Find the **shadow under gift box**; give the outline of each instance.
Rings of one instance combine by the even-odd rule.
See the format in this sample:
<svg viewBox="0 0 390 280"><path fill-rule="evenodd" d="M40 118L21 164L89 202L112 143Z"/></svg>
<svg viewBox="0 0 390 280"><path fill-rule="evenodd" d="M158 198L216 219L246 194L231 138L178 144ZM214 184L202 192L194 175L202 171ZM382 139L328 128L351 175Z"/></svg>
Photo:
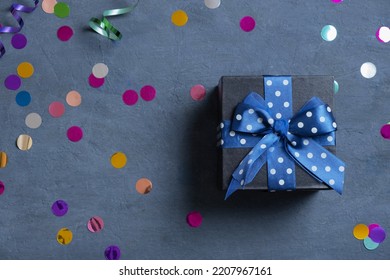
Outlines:
<svg viewBox="0 0 390 280"><path fill-rule="evenodd" d="M236 107L249 93L254 92L260 94L264 99L264 76L224 76L220 79L218 96L219 100L219 120L231 120ZM292 107L294 116L312 97L317 97L327 104L333 109L334 81L334 76L291 76L292 80ZM250 152L252 148L223 148L219 145L218 150L218 160L219 184L223 190L227 189L232 178L232 174L244 157ZM296 181L296 190L327 190L331 189L327 185L320 183L298 165L295 163ZM265 163L252 182L246 185L243 190L252 189L268 191L267 168L267 163ZM323 146L329 151L336 155L336 146Z"/></svg>

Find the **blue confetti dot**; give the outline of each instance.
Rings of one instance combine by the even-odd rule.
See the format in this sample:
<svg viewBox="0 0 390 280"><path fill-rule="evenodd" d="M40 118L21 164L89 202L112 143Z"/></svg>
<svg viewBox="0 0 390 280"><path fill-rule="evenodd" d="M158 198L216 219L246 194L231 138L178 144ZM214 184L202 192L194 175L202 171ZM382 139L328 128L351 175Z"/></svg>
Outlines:
<svg viewBox="0 0 390 280"><path fill-rule="evenodd" d="M16 96L16 102L19 106L24 107L29 105L31 101L31 96L29 92L25 91L20 91Z"/></svg>

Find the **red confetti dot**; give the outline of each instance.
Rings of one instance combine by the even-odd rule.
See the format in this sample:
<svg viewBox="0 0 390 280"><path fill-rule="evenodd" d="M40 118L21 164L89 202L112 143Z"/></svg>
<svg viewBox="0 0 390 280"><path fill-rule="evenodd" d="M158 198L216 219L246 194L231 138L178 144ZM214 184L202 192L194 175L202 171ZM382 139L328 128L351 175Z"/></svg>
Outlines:
<svg viewBox="0 0 390 280"><path fill-rule="evenodd" d="M151 101L155 98L156 92L155 88L154 87L150 85L145 85L147 86L142 87L140 92L141 98L145 100L146 101Z"/></svg>
<svg viewBox="0 0 390 280"><path fill-rule="evenodd" d="M83 136L83 132L81 128L77 126L73 126L68 129L67 134L68 139L73 142L77 142L81 140Z"/></svg>
<svg viewBox="0 0 390 280"><path fill-rule="evenodd" d="M189 226L194 227L199 227L201 225L202 221L202 217L200 213L196 211L193 211L187 214L187 222Z"/></svg>
<svg viewBox="0 0 390 280"><path fill-rule="evenodd" d="M386 124L382 126L380 132L383 138L388 139L390 139L390 124Z"/></svg>
<svg viewBox="0 0 390 280"><path fill-rule="evenodd" d="M57 36L59 40L64 41L64 42L69 40L73 35L74 33L72 28L68 26L62 26L58 29L57 34Z"/></svg>
<svg viewBox="0 0 390 280"><path fill-rule="evenodd" d="M55 101L56 102L52 102L49 106L49 113L52 117L57 118L61 117L64 113L65 111L65 106L61 102Z"/></svg>
<svg viewBox="0 0 390 280"><path fill-rule="evenodd" d="M244 16L240 21L240 26L243 31L248 32L252 31L255 27L256 26L256 22L253 17L249 16Z"/></svg>
<svg viewBox="0 0 390 280"><path fill-rule="evenodd" d="M194 86L193 86L190 91L190 94L193 100L198 101L202 101L200 100L204 99L204 98L206 94L206 90L204 86L199 84Z"/></svg>
<svg viewBox="0 0 390 280"><path fill-rule="evenodd" d="M89 77L89 82L90 86L94 88L98 88L102 86L104 84L105 80L104 78L96 78L92 73Z"/></svg>
<svg viewBox="0 0 390 280"><path fill-rule="evenodd" d="M136 104L138 100L138 95L136 91L132 90L127 90L127 91L123 93L122 98L123 101L126 105L131 106Z"/></svg>

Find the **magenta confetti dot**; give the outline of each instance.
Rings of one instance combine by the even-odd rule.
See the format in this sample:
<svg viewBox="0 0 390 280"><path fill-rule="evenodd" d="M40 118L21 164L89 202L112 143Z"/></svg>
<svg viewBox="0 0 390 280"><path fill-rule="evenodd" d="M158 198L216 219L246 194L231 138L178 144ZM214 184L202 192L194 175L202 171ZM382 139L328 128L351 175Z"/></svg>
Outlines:
<svg viewBox="0 0 390 280"><path fill-rule="evenodd" d="M256 26L256 22L254 18L250 16L244 16L240 21L240 26L243 31L248 32L252 31L255 27Z"/></svg>
<svg viewBox="0 0 390 280"><path fill-rule="evenodd" d="M343 2L343 0L330 0L334 3L339 3Z"/></svg>
<svg viewBox="0 0 390 280"><path fill-rule="evenodd" d="M384 229L379 226L380 227L376 227L371 230L370 229L369 236L372 240L373 241L377 243L381 243L385 240L386 236L386 233Z"/></svg>
<svg viewBox="0 0 390 280"><path fill-rule="evenodd" d="M122 98L123 101L126 105L131 106L136 104L138 100L138 95L136 91L132 90L128 90L123 93Z"/></svg>
<svg viewBox="0 0 390 280"><path fill-rule="evenodd" d="M370 231L375 228L380 226L378 225L380 224L371 224L368 226L369 230Z"/></svg>
<svg viewBox="0 0 390 280"><path fill-rule="evenodd" d="M67 131L67 136L69 140L73 142L77 142L81 140L83 136L83 131L80 127L76 126L71 126Z"/></svg>
<svg viewBox="0 0 390 280"><path fill-rule="evenodd" d="M21 79L16 75L12 74L7 77L4 82L5 87L10 90L18 90L20 88L21 84Z"/></svg>
<svg viewBox="0 0 390 280"><path fill-rule="evenodd" d="M194 227L199 227L201 225L202 221L202 217L200 213L196 211L193 211L187 214L187 222L189 226Z"/></svg>
<svg viewBox="0 0 390 280"><path fill-rule="evenodd" d="M94 88L98 88L102 86L104 84L105 80L104 78L96 78L92 73L89 77L89 82L90 86Z"/></svg>
<svg viewBox="0 0 390 280"><path fill-rule="evenodd" d="M69 26L61 26L57 31L57 36L59 40L64 41L64 42L69 40L73 35L74 34L73 29Z"/></svg>
<svg viewBox="0 0 390 280"><path fill-rule="evenodd" d="M204 86L199 84L194 86L193 86L190 91L190 94L193 100L198 101L202 101L200 100L204 99L204 98L206 94L206 90Z"/></svg>
<svg viewBox="0 0 390 280"><path fill-rule="evenodd" d="M383 138L388 139L390 139L390 124L386 124L382 126L380 132Z"/></svg>
<svg viewBox="0 0 390 280"><path fill-rule="evenodd" d="M27 39L24 34L18 33L12 36L11 42L12 46L16 49L23 49L27 44Z"/></svg>
<svg viewBox="0 0 390 280"><path fill-rule="evenodd" d="M151 101L155 98L156 92L155 88L153 86L149 85L145 85L145 86L141 88L140 93L142 99L146 101Z"/></svg>
<svg viewBox="0 0 390 280"><path fill-rule="evenodd" d="M0 182L0 195L2 195L4 193L5 187L4 183L1 181Z"/></svg>

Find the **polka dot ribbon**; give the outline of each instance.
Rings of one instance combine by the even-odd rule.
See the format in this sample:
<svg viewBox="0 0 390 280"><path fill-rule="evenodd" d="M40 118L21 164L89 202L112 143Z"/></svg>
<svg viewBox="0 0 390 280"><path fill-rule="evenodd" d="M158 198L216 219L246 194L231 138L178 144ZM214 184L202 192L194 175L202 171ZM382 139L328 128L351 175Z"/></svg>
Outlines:
<svg viewBox="0 0 390 280"><path fill-rule="evenodd" d="M34 11L39 3L39 0L33 0L34 4L34 7L31 7L15 3L11 5L10 9L11 15L15 18L19 25L19 27L6 26L0 27L0 34L5 33L19 33L24 25L24 22L20 15L19 16L19 12L30 13ZM0 58L6 53L4 46L0 40Z"/></svg>
<svg viewBox="0 0 390 280"><path fill-rule="evenodd" d="M233 173L231 182L228 188L225 199L237 190L244 188L247 184L251 183L263 165L267 162L268 172L268 191L285 190L295 190L296 185L295 174L295 164L297 164L313 177L341 194L343 189L345 164L333 154L327 150L323 146L335 145L335 131L337 127L330 107L315 96L310 100L293 116L292 109L292 92L291 77L283 76L266 76L264 80L265 101L259 94L252 92L236 108L232 121L226 120L221 123L222 131L222 138L221 142L222 148L236 148L253 147L241 162Z"/></svg>

